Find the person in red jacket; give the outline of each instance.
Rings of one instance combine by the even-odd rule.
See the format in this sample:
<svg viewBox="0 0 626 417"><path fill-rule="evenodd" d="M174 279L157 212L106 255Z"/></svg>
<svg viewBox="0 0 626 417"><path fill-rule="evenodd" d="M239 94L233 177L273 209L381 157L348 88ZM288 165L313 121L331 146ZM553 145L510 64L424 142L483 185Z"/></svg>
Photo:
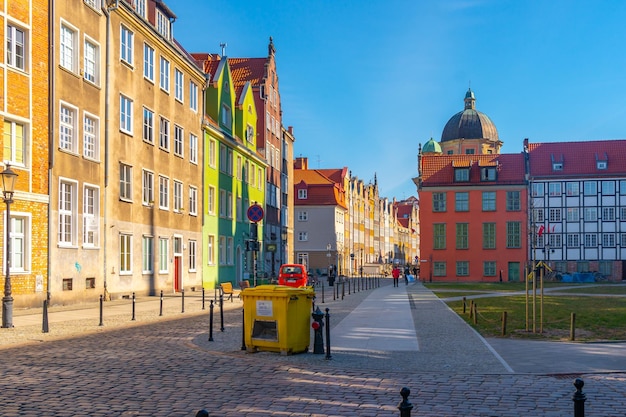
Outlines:
<svg viewBox="0 0 626 417"><path fill-rule="evenodd" d="M400 269L396 266L395 266L392 271L393 282L393 286L396 287L400 286L399 285L399 283Z"/></svg>

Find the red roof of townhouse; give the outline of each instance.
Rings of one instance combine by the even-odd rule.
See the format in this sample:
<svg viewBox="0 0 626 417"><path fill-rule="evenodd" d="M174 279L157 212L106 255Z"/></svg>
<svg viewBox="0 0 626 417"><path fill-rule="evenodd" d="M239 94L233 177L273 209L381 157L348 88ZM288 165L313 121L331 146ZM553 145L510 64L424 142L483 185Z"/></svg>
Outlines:
<svg viewBox="0 0 626 417"><path fill-rule="evenodd" d="M298 169L294 169L294 187L296 190L303 189L307 189L307 198L303 199L295 198L295 205L303 206L304 205L337 205L344 208L347 208L345 201L342 183L334 180L345 168L343 169L308 170Z"/></svg>
<svg viewBox="0 0 626 417"><path fill-rule="evenodd" d="M453 184L461 186L468 185L475 185L479 183L485 184L485 180L481 182L480 173L480 167L492 166L496 167L497 171L496 181L489 182L493 184L523 184L525 179L524 154L518 154L462 155L422 155L421 177L423 186L447 186ZM465 182L454 182L454 168L470 168L470 174L469 181Z"/></svg>
<svg viewBox="0 0 626 417"><path fill-rule="evenodd" d="M613 176L617 174L626 175L626 140L601 140L599 141L569 142L535 143L529 143L528 147L530 156L530 173L532 177L553 176L567 177L588 176Z"/></svg>

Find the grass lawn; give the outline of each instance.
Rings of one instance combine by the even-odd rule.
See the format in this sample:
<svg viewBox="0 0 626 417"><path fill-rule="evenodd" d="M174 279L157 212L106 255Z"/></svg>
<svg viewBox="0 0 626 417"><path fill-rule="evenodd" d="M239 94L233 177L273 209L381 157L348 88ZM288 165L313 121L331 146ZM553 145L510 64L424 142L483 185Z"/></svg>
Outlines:
<svg viewBox="0 0 626 417"><path fill-rule="evenodd" d="M503 312L507 311L507 327L505 337L515 337L557 340L570 340L571 313L575 313L575 341L626 340L626 297L620 297L563 295L550 295L546 292L543 297L543 321L541 311L541 298L538 290L533 310L532 291L529 291L528 304L524 295L516 295L501 297L478 298L473 301L477 307L477 324L473 324L473 318L469 317L470 298L476 291L495 292L505 292L524 291L525 283L482 283L456 284L425 284L441 298L467 296L466 314L463 314L463 301L452 301L447 304L481 334L486 337L501 337ZM626 290L621 286L603 285L596 287L580 288L576 290L586 294L626 294ZM572 284L546 283L545 288L552 288L556 286L572 286ZM503 286L507 291L498 291Z"/></svg>

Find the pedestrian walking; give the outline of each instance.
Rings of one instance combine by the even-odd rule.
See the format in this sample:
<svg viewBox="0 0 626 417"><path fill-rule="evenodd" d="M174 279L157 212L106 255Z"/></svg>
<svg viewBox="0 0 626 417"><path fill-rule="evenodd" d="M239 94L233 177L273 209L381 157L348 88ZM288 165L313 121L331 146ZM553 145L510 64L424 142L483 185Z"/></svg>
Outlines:
<svg viewBox="0 0 626 417"><path fill-rule="evenodd" d="M405 286L406 284L408 287L409 278L408 280L409 273L410 275L410 270L408 266L407 265L404 269Z"/></svg>
<svg viewBox="0 0 626 417"><path fill-rule="evenodd" d="M399 285L399 283L400 269L396 266L395 266L392 271L393 282L393 286L396 287L400 286Z"/></svg>

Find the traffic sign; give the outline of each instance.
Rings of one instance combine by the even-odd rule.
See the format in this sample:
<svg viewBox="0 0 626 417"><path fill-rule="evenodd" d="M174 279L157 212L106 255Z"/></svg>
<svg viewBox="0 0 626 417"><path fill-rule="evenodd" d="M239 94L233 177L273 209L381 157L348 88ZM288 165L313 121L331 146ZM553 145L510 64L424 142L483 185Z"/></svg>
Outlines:
<svg viewBox="0 0 626 417"><path fill-rule="evenodd" d="M247 212L247 216L250 221L256 223L262 220L264 216L264 211L262 207L258 204L253 204L248 208Z"/></svg>

